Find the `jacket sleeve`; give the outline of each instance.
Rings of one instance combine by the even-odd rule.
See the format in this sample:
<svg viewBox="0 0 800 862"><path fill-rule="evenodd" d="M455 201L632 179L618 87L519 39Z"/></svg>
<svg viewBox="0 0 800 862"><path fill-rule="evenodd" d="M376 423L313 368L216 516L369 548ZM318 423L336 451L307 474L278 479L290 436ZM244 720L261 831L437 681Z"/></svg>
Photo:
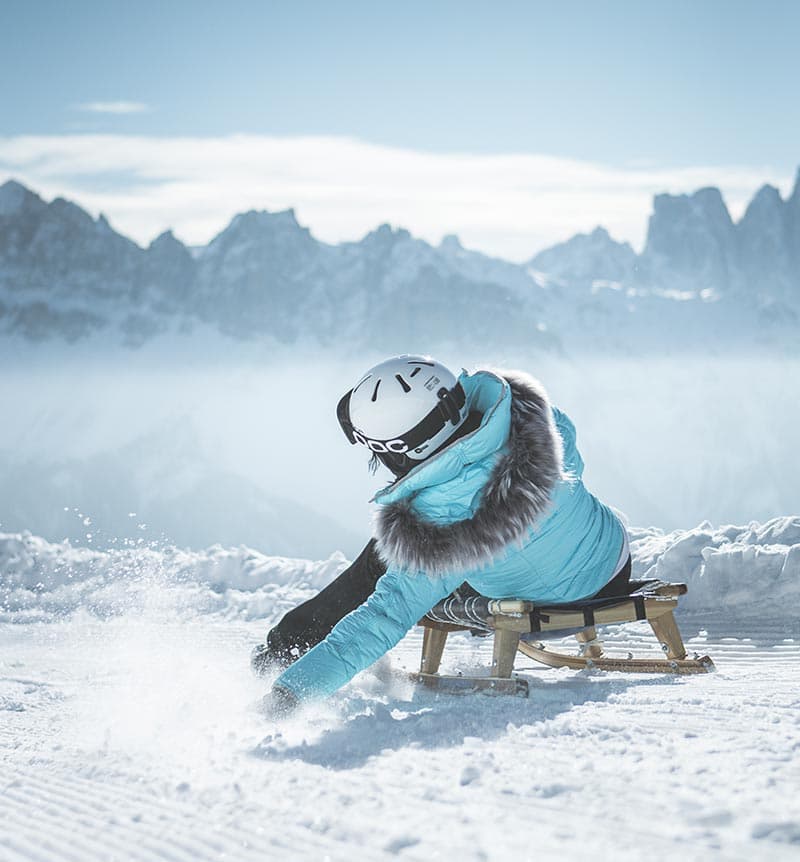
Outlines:
<svg viewBox="0 0 800 862"><path fill-rule="evenodd" d="M287 668L273 684L290 690L299 700L327 696L346 684L353 676L373 663L397 644L409 630L429 609L463 582L463 574L433 579L422 574L411 575L389 569L378 581L374 592L367 601L342 619L325 639Z"/></svg>
<svg viewBox="0 0 800 862"><path fill-rule="evenodd" d="M564 470L577 479L581 478L584 470L584 463L576 444L576 429L570 418L563 412L557 408L552 408L555 423L563 442Z"/></svg>

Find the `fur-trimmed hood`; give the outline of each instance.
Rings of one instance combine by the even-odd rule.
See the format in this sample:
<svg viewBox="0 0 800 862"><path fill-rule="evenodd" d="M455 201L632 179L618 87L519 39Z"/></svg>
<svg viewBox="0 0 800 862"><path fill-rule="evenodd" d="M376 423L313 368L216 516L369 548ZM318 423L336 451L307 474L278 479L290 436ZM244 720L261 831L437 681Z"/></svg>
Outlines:
<svg viewBox="0 0 800 862"><path fill-rule="evenodd" d="M379 507L376 519L377 550L389 566L433 576L482 568L500 556L511 545L524 543L532 527L548 508L552 493L563 472L562 443L547 396L539 381L519 371L481 372L460 376L471 408L484 414L479 428L423 463L375 497Z"/></svg>

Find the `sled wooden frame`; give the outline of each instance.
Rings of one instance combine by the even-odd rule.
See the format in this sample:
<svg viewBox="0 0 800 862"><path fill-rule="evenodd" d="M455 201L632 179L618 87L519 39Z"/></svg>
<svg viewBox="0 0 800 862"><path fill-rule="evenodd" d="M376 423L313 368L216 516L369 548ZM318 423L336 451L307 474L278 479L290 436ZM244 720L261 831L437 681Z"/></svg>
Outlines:
<svg viewBox="0 0 800 862"><path fill-rule="evenodd" d="M687 592L687 585L650 581L634 584L634 590L630 595L565 605L539 606L524 600L482 600L488 613L477 617L473 608L465 620L444 621L450 613L447 600L442 601L418 623L424 630L420 670L413 678L429 687L459 694L477 691L528 696L528 681L512 676L516 651L547 666L643 673L693 674L710 672L715 668L709 656L689 658L674 617L679 597ZM487 677L444 676L438 673L448 634L453 631L472 631L476 628L494 636L491 674ZM665 658L606 658L597 635L597 626L630 622L647 619L665 654ZM581 648L576 656L547 649L543 643L520 638L525 635L561 636L566 633L574 634Z"/></svg>

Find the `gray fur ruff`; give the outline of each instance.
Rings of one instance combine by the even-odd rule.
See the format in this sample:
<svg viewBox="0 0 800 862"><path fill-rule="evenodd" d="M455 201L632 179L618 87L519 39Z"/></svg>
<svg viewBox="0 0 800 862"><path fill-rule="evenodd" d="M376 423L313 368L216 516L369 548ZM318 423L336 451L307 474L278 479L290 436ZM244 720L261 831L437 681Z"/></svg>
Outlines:
<svg viewBox="0 0 800 862"><path fill-rule="evenodd" d="M435 576L485 567L510 545L521 545L527 537L530 529L548 508L554 487L562 476L563 462L562 441L555 424L547 395L540 383L530 376L518 371L496 372L509 383L512 395L509 449L497 461L485 486L479 506L471 518L444 525L422 519L412 508L413 497L380 507L376 520L377 551L389 567Z"/></svg>

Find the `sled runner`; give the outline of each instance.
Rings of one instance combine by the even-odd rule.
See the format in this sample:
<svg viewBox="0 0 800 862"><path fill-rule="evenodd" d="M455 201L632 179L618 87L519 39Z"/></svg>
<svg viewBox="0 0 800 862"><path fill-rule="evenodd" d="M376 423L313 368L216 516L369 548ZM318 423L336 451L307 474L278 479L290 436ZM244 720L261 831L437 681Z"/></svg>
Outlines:
<svg viewBox="0 0 800 862"><path fill-rule="evenodd" d="M687 674L709 672L715 668L709 656L689 658L673 615L679 597L687 592L687 585L648 580L632 582L630 594L557 605L537 605L529 601L505 599L494 600L481 596L451 596L436 605L418 624L424 628L421 664L416 680L433 688L455 692L482 690L528 696L527 681L512 676L515 655L518 650L526 656L551 667L594 668L610 671ZM449 632L465 630L478 634L494 634L491 675L487 677L446 676L437 674ZM606 658L597 635L597 626L629 622L647 620L664 652L665 658ZM540 639L563 637L574 633L579 645L579 654L571 655L547 649Z"/></svg>

